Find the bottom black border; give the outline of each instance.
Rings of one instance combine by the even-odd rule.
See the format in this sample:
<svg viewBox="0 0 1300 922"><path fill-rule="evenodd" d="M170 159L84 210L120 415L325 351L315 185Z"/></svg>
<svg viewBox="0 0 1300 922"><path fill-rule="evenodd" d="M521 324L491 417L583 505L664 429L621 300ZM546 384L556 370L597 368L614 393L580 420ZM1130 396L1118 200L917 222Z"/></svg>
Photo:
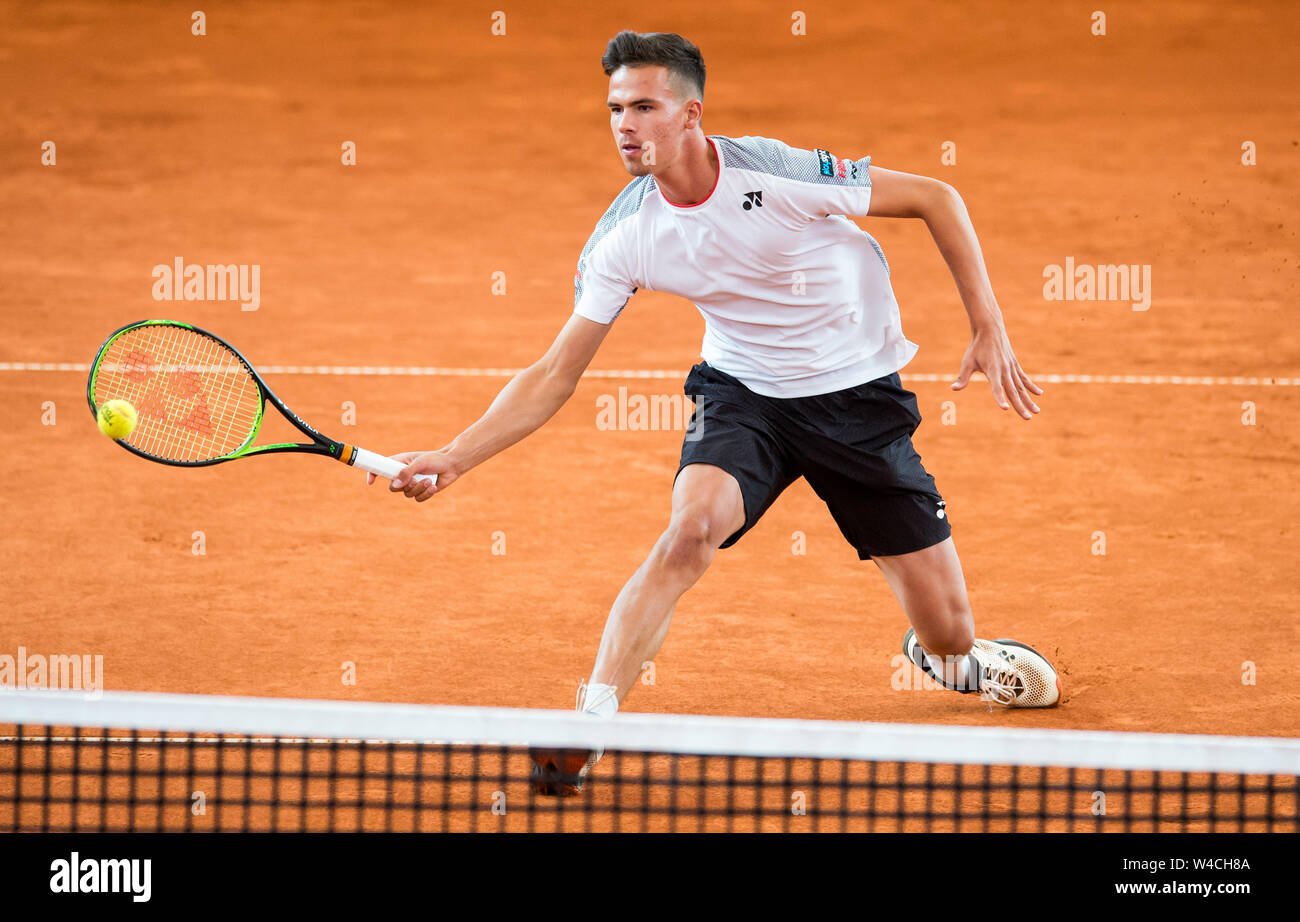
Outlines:
<svg viewBox="0 0 1300 922"><path fill-rule="evenodd" d="M599 899L630 899L644 911L670 911L673 897L723 899L733 906L777 900L813 908L844 893L865 910L874 902L958 907L987 899L1004 900L1009 910L1024 898L1089 902L1197 901L1225 909L1253 896L1289 894L1297 889L1289 857L1294 839L1270 835L1075 834L964 834L776 836L632 835L598 843L583 835L461 836L340 834L0 834L0 866L7 908L32 902L112 905L127 911L149 907L287 906L337 908L343 903L383 904L405 898L436 912L454 908L446 899L459 893L489 900L492 910L511 906L596 915ZM130 893L57 893L50 890L56 861L69 862L74 851L79 859L150 859L150 900L134 901ZM1205 886L1248 886L1248 892L1200 892ZM1131 892L1134 883L1154 892Z"/></svg>

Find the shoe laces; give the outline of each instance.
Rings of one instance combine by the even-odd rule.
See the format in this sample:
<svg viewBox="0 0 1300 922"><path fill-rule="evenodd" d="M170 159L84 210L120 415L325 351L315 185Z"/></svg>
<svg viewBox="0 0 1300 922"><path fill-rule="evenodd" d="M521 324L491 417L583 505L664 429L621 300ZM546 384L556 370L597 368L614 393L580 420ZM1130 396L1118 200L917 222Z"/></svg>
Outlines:
<svg viewBox="0 0 1300 922"><path fill-rule="evenodd" d="M1011 706L1026 686L1016 667L1006 661L1004 651L998 650L995 660L985 653L977 653L976 658L981 667L980 699L1006 706Z"/></svg>

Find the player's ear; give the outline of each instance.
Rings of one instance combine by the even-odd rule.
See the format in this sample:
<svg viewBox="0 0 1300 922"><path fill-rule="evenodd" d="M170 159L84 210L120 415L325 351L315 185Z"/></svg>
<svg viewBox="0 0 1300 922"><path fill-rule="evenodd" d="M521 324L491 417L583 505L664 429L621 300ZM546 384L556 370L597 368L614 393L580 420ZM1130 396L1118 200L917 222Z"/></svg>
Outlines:
<svg viewBox="0 0 1300 922"><path fill-rule="evenodd" d="M696 99L689 102L685 108L686 121L685 126L688 129L693 129L699 126L702 116L702 102Z"/></svg>

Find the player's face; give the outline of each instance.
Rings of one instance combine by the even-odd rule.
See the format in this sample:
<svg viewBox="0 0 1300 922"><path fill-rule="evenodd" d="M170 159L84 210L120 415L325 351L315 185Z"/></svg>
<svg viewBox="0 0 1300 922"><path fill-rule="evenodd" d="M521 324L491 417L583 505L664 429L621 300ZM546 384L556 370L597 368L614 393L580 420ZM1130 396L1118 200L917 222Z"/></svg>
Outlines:
<svg viewBox="0 0 1300 922"><path fill-rule="evenodd" d="M679 155L686 130L698 125L701 107L697 100L679 98L664 66L620 67L611 74L607 102L611 117L611 128L625 169L634 176L659 173L673 164Z"/></svg>

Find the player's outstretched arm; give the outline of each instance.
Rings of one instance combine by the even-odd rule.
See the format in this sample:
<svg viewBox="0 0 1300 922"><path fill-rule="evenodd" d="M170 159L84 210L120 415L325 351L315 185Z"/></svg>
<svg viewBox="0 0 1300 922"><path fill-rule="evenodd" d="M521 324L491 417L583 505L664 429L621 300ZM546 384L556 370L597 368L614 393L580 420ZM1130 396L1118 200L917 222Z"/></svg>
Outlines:
<svg viewBox="0 0 1300 922"><path fill-rule="evenodd" d="M569 398L609 330L610 325L597 323L575 314L568 321L544 356L518 374L502 389L484 414L443 449L423 452L405 452L392 456L406 465L401 474L390 482L389 488L422 502L443 491L468 470L523 439L550 419ZM436 487L427 480L413 480L415 474L437 474ZM374 475L368 475L367 482L374 483Z"/></svg>
<svg viewBox="0 0 1300 922"><path fill-rule="evenodd" d="M973 372L980 371L988 378L996 403L1005 410L1012 407L1026 420L1040 410L1030 395L1039 395L1043 392L1025 373L1012 351L1001 312L995 299L977 238L964 202L954 188L938 180L871 166L869 170L872 183L869 216L919 218L925 221L954 278L970 320L972 336L952 388L959 391L966 386Z"/></svg>

